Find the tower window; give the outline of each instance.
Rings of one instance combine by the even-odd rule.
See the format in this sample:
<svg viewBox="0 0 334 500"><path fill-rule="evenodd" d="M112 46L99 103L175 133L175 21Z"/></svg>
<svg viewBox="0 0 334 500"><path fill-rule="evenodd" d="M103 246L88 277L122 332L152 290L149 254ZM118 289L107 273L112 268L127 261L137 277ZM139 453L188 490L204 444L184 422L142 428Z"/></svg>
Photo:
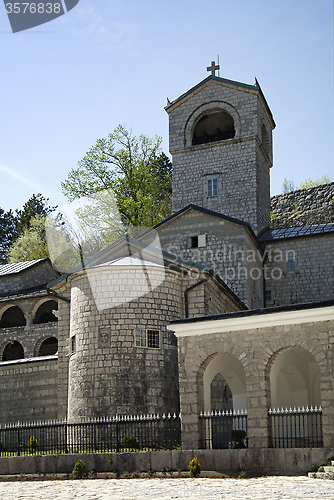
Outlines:
<svg viewBox="0 0 334 500"><path fill-rule="evenodd" d="M218 196L218 179L216 178L212 179L208 179L207 184L207 196L210 197Z"/></svg>
<svg viewBox="0 0 334 500"><path fill-rule="evenodd" d="M135 345L138 347L156 348L157 350L160 346L160 331L158 330L146 329L148 330L141 330L136 332L135 339Z"/></svg>

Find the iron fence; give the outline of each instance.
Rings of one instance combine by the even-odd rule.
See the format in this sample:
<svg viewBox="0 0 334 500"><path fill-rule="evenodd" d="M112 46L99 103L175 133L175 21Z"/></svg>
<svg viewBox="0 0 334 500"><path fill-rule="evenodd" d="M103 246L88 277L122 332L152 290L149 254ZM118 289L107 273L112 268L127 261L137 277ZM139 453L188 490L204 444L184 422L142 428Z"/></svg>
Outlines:
<svg viewBox="0 0 334 500"><path fill-rule="evenodd" d="M181 420L180 415L172 414L156 415L121 416L87 419L80 422L70 423L65 421L41 422L8 424L0 427L0 456L32 454L79 453L110 452L151 450L175 449L181 446Z"/></svg>
<svg viewBox="0 0 334 500"><path fill-rule="evenodd" d="M247 428L247 412L243 410L242 411L221 411L201 412L200 417L200 430L201 434L200 441L200 448L205 449L223 449L248 448Z"/></svg>
<svg viewBox="0 0 334 500"><path fill-rule="evenodd" d="M269 446L275 448L314 448L323 447L322 418L322 409L316 407L306 408L299 409L269 409L268 413L269 417L269 435L270 439Z"/></svg>

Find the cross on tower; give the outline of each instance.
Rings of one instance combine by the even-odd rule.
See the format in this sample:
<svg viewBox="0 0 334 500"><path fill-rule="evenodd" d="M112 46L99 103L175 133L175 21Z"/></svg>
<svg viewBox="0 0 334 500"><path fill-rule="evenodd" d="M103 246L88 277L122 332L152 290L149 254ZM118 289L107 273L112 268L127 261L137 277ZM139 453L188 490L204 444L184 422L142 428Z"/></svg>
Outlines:
<svg viewBox="0 0 334 500"><path fill-rule="evenodd" d="M211 71L211 75L214 76L215 76L215 71L220 69L220 66L215 64L215 61L212 61L211 64L211 66L207 67L207 71Z"/></svg>

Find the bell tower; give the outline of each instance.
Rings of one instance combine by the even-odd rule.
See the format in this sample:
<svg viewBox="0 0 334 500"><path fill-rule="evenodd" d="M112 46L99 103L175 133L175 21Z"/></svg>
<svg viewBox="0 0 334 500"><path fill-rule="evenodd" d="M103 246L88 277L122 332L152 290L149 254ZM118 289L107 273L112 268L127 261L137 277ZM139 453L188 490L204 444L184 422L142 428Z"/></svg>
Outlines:
<svg viewBox="0 0 334 500"><path fill-rule="evenodd" d="M208 69L212 74L165 107L169 117L169 147L173 163L173 212L177 211L191 203L250 223L255 233L260 232L270 222L270 182L269 171L273 164L272 141L272 130L276 127L273 117L259 84L251 85L241 83L214 76L218 68L213 61Z"/></svg>

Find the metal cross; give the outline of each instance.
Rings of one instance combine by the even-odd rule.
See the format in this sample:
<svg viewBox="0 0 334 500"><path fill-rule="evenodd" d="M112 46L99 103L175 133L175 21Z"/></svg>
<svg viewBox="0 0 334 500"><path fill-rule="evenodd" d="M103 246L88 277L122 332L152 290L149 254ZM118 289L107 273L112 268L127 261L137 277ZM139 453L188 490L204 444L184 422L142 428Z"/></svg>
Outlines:
<svg viewBox="0 0 334 500"><path fill-rule="evenodd" d="M216 65L214 60L213 62L212 60L211 65L212 66L207 67L207 71L211 71L211 75L214 76L215 76L215 71L220 69L220 65Z"/></svg>

